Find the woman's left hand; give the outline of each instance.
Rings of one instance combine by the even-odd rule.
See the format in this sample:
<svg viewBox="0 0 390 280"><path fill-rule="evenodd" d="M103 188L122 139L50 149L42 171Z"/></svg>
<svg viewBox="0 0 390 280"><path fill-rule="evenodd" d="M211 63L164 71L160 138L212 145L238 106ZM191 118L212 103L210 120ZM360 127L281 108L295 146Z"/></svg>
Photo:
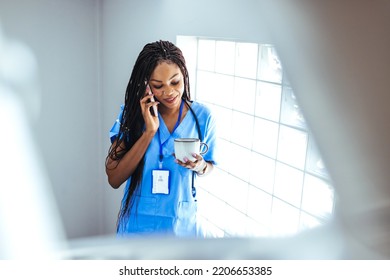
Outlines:
<svg viewBox="0 0 390 280"><path fill-rule="evenodd" d="M174 161L183 167L184 167L196 172L199 172L204 170L207 164L207 163L203 158L201 155L193 153L192 155L195 160L196 161L192 161L187 158L182 159L185 161L181 161L177 159Z"/></svg>

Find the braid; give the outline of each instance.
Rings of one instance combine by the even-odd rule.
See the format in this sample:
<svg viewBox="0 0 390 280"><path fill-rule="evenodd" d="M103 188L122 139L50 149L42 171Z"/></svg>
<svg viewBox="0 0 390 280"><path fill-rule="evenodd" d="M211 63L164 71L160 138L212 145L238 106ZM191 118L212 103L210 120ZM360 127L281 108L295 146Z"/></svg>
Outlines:
<svg viewBox="0 0 390 280"><path fill-rule="evenodd" d="M180 49L170 42L161 40L152 43L146 44L140 53L133 68L125 93L125 102L122 117L120 121L120 130L116 142L110 149L107 157L119 162L123 157L131 148L141 136L145 125L139 102L143 97L146 89L146 85L145 81L148 81L157 65L162 62L173 63L179 66L182 73L184 81L184 92L182 98L186 101L190 101L190 96L189 77L184 57ZM122 206L118 216L117 226L119 226L121 220L129 216L132 200L134 193L141 182L144 165L144 156L132 175L130 185L127 194L125 198L125 202ZM124 148L121 148L123 143Z"/></svg>

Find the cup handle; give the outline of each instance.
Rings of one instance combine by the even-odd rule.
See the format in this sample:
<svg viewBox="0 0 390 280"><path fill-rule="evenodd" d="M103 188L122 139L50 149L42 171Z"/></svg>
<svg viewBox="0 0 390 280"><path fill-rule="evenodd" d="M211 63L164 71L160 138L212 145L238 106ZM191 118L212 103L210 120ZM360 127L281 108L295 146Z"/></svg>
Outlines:
<svg viewBox="0 0 390 280"><path fill-rule="evenodd" d="M209 148L207 144L203 142L201 142L200 145L200 154L202 155L206 153L207 153L207 152Z"/></svg>

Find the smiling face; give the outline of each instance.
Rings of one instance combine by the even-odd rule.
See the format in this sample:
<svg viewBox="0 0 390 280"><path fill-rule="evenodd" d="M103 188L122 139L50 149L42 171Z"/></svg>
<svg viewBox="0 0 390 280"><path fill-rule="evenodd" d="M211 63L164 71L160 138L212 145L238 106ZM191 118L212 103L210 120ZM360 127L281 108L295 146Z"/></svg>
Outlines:
<svg viewBox="0 0 390 280"><path fill-rule="evenodd" d="M179 67L175 63L163 61L156 66L150 77L149 84L153 93L160 103L159 108L167 110L174 111L180 107L182 97L184 90L184 81L182 73Z"/></svg>

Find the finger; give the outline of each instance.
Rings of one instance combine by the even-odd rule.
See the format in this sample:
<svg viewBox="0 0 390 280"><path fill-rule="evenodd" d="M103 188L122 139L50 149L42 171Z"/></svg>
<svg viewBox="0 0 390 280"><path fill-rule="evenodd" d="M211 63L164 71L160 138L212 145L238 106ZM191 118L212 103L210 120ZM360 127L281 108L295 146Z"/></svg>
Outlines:
<svg viewBox="0 0 390 280"><path fill-rule="evenodd" d="M152 110L151 107L152 107L159 104L158 102L149 102L151 103L146 103L145 106L145 110Z"/></svg>
<svg viewBox="0 0 390 280"><path fill-rule="evenodd" d="M181 166L187 168L191 169L196 164L192 163L189 159L188 161L188 158L184 158L183 161L179 160L180 159L175 159L175 162Z"/></svg>
<svg viewBox="0 0 390 280"><path fill-rule="evenodd" d="M186 157L182 160L184 160L185 167L189 169L192 169L196 167L197 163L196 161L192 161L190 160Z"/></svg>
<svg viewBox="0 0 390 280"><path fill-rule="evenodd" d="M151 108L149 107L160 104L160 102L158 101L152 101L150 100L151 96L147 96L143 98L140 101L140 106L144 108L149 108L147 107Z"/></svg>
<svg viewBox="0 0 390 280"><path fill-rule="evenodd" d="M145 104L146 103L152 102L151 101L151 97L152 99L153 95L145 95L140 101L140 102Z"/></svg>
<svg viewBox="0 0 390 280"><path fill-rule="evenodd" d="M143 96L151 95L152 93L151 89L150 88L149 84L147 84L146 87L145 91L145 95Z"/></svg>
<svg viewBox="0 0 390 280"><path fill-rule="evenodd" d="M186 167L186 164L184 162L177 159L173 160L178 164L183 167Z"/></svg>
<svg viewBox="0 0 390 280"><path fill-rule="evenodd" d="M197 162L203 160L203 157L201 155L194 153L192 153L192 155L196 160Z"/></svg>

